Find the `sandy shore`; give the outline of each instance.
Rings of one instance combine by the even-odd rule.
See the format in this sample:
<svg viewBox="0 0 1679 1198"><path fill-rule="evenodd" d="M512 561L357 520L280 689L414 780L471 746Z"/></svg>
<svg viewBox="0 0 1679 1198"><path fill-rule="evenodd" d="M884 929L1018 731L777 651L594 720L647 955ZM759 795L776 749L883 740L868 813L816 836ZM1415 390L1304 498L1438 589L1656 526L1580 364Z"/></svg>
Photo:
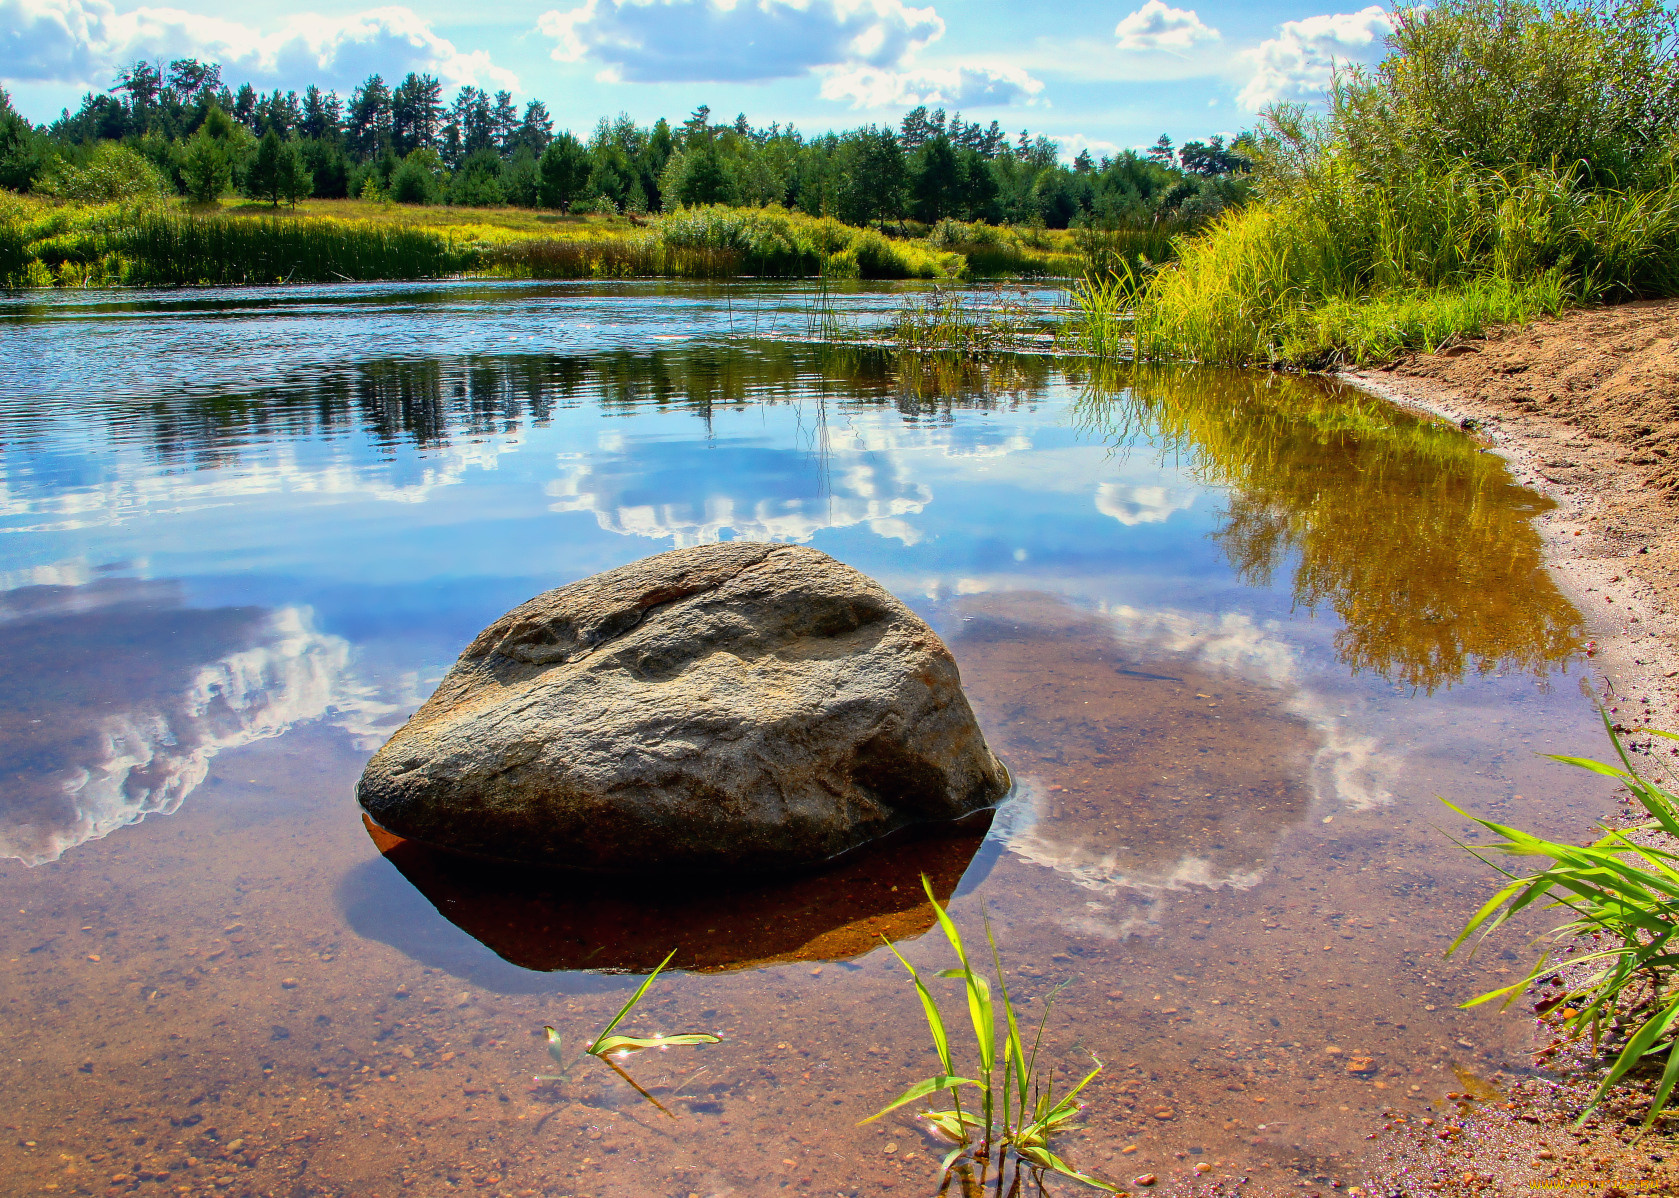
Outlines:
<svg viewBox="0 0 1679 1198"><path fill-rule="evenodd" d="M1464 427L1509 463L1514 477L1555 504L1537 520L1554 577L1585 617L1592 640L1592 686L1620 728L1679 728L1679 302L1661 301L1582 311L1427 355L1412 355L1385 369L1345 373L1343 379L1394 402ZM1643 1094L1622 1093L1582 1129L1572 1123L1599 1078L1598 1065L1578 1055L1559 1057L1502 1093L1468 1095L1429 1124L1395 1122L1382 1131L1392 1193L1512 1193L1527 1189L1514 1176L1550 1175L1560 1185L1600 1194L1676 1191L1671 1139L1640 1135ZM1553 1041L1554 1031L1536 1020L1536 1049ZM1657 739L1654 749L1679 772L1673 747ZM1580 745L1582 755L1608 757L1607 744ZM1628 737L1630 743L1649 745L1651 737Z"/></svg>

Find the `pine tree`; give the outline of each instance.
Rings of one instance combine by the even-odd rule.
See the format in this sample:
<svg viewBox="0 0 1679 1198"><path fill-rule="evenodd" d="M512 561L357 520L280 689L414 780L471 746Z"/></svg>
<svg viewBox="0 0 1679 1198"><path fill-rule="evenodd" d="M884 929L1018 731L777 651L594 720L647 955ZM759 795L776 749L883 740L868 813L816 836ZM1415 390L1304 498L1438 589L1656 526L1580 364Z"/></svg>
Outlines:
<svg viewBox="0 0 1679 1198"><path fill-rule="evenodd" d="M188 196L193 202L203 204L212 202L229 189L232 182L232 166L229 148L225 141L213 135L207 122L187 143L181 159L181 169ZM212 109L217 115L221 115L219 109Z"/></svg>
<svg viewBox="0 0 1679 1198"><path fill-rule="evenodd" d="M284 198L294 209L300 200L312 194L313 179L297 141L289 140L282 144L276 167L275 198Z"/></svg>
<svg viewBox="0 0 1679 1198"><path fill-rule="evenodd" d="M341 105L336 92L323 92L318 86L311 84L304 94L301 128L302 133L311 139L324 141L335 140L342 134L341 117Z"/></svg>
<svg viewBox="0 0 1679 1198"><path fill-rule="evenodd" d="M347 118L347 132L352 151L364 161L380 157L391 146L391 98L389 90L379 75L374 74L352 93Z"/></svg>
<svg viewBox="0 0 1679 1198"><path fill-rule="evenodd" d="M414 150L436 148L443 107L441 101L442 85L435 77L410 72L391 94L391 133L395 151L398 155L405 156Z"/></svg>
<svg viewBox="0 0 1679 1198"><path fill-rule="evenodd" d="M590 156L581 143L568 131L560 134L545 150L539 162L539 193L542 206L566 211L584 189L591 170Z"/></svg>
<svg viewBox="0 0 1679 1198"><path fill-rule="evenodd" d="M520 126L518 114L509 91L504 90L496 92L494 105L490 117L491 130L495 148L502 154L510 154L515 147L515 138Z"/></svg>
<svg viewBox="0 0 1679 1198"><path fill-rule="evenodd" d="M280 198L281 164L283 153L283 144L277 132L271 127L261 138L246 177L246 191L252 198L269 200L277 207Z"/></svg>
<svg viewBox="0 0 1679 1198"><path fill-rule="evenodd" d="M552 139L552 119L545 105L536 99L527 103L520 126L515 136L516 146L529 149L533 155L540 155Z"/></svg>

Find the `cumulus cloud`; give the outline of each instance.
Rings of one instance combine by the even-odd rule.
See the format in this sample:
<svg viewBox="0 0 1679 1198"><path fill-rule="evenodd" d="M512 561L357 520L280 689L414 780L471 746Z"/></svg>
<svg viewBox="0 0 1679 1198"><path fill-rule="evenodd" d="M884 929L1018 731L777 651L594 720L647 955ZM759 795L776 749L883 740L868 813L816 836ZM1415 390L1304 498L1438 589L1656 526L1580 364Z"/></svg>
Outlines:
<svg viewBox="0 0 1679 1198"><path fill-rule="evenodd" d="M1322 15L1284 23L1275 36L1244 55L1254 67L1254 75L1237 97L1240 104L1255 111L1273 103L1309 101L1321 98L1331 82L1336 65L1367 64L1378 60L1384 52L1386 36L1392 31L1392 19L1384 9L1373 5L1357 12Z"/></svg>
<svg viewBox="0 0 1679 1198"><path fill-rule="evenodd" d="M1112 157L1118 154L1120 147L1117 143L1103 139L1094 139L1082 134L1052 135L1052 140L1058 144L1061 160L1069 163L1075 160L1081 152L1088 151L1095 157Z"/></svg>
<svg viewBox="0 0 1679 1198"><path fill-rule="evenodd" d="M946 27L933 8L908 7L899 0L590 0L569 11L550 10L539 17L538 28L557 42L552 56L561 61L598 60L613 78L638 82L742 82L797 76L822 67L851 64L884 69L903 63L912 53L942 36Z"/></svg>
<svg viewBox="0 0 1679 1198"><path fill-rule="evenodd" d="M342 15L298 14L267 31L235 21L207 17L171 8L138 7L121 13L107 0L0 0L0 77L17 82L61 82L105 85L115 69L141 58L193 57L220 62L229 76L291 87L316 81L347 89L373 72L397 77L411 70L429 72L451 83L518 88L517 76L495 65L484 51L462 52L407 7L387 6Z"/></svg>
<svg viewBox="0 0 1679 1198"><path fill-rule="evenodd" d="M1118 49L1130 51L1187 51L1198 43L1219 40L1219 31L1203 23L1195 11L1173 7L1159 0L1149 0L1145 5L1124 17L1115 27Z"/></svg>
<svg viewBox="0 0 1679 1198"><path fill-rule="evenodd" d="M1044 84L1015 66L928 68L900 72L863 66L825 71L819 93L825 98L848 101L856 108L911 107L922 104L961 108L1035 103Z"/></svg>

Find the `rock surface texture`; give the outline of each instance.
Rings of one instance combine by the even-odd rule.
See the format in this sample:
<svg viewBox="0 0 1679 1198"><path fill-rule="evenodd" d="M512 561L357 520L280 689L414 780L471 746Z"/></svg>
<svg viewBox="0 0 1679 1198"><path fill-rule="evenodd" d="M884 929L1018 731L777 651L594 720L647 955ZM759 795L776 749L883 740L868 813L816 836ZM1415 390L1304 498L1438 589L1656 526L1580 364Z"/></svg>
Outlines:
<svg viewBox="0 0 1679 1198"><path fill-rule="evenodd" d="M506 614L475 639L422 708L371 760L358 785L358 799L375 822L402 837L479 856L606 873L771 871L813 865L910 823L954 819L997 802L1009 786L1007 772L988 749L965 697L952 654L930 628L884 589L854 569L808 547L731 542L663 553L543 594Z"/></svg>

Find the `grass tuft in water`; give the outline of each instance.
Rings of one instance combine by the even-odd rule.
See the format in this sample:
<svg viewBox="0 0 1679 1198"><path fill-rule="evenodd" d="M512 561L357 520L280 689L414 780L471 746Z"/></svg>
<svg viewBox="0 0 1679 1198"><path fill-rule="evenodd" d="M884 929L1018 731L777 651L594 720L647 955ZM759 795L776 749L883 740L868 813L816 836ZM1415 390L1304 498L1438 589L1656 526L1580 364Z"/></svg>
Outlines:
<svg viewBox="0 0 1679 1198"><path fill-rule="evenodd" d="M603 1029L590 1040L577 1055L568 1061L564 1050L562 1034L550 1025L544 1027L549 1056L561 1067L557 1074L535 1076L537 1082L560 1082L587 1056L593 1056L609 1066L651 1103L668 1115L672 1113L632 1080L615 1062L614 1058L622 1058L647 1049L716 1043L721 1043L721 1037L710 1033L687 1033L638 1037L613 1034L616 1028L629 1016L677 951L673 949L647 977Z"/></svg>
<svg viewBox="0 0 1679 1198"><path fill-rule="evenodd" d="M1033 1174L1040 1185L1045 1172L1053 1172L1109 1192L1118 1192L1115 1186L1077 1170L1054 1153L1048 1144L1052 1136L1065 1130L1082 1109L1077 1096L1102 1072L1101 1062L1059 1101L1053 1095L1053 1078L1038 1074L1038 1056L1051 1005L1061 985L1045 996L1042 1015L1029 1051L1025 1046L988 919L985 930L1005 1020L999 1076L997 1008L988 979L973 968L960 933L923 875L923 885L941 928L960 964L937 975L962 981L977 1054L978 1077L958 1076L948 1033L941 1012L923 977L888 939L887 945L907 971L926 1017L940 1065L941 1073L918 1082L864 1123L939 1092L951 1094L952 1109L923 1112L923 1117L954 1146L941 1163L948 1182L953 1174L961 1180L965 1191L984 1188L993 1166L999 1195L1012 1166L1013 1182L1007 1194L1017 1193L1026 1175ZM980 1102L978 1112L962 1110L961 1089L972 1088Z"/></svg>
<svg viewBox="0 0 1679 1198"><path fill-rule="evenodd" d="M1599 1106L1612 1087L1647 1062L1661 1066L1660 1080L1650 1100L1643 1125L1650 1127L1669 1105L1679 1074L1679 989L1674 972L1679 956L1672 942L1679 925L1679 852L1645 843L1652 831L1679 839L1679 794L1641 776L1606 713L1603 719L1621 765L1552 754L1551 759L1619 780L1650 818L1629 830L1600 825L1602 836L1583 846L1554 841L1475 817L1447 802L1448 806L1501 838L1487 850L1464 844L1463 848L1510 879L1472 918L1448 950L1448 956L1473 936L1479 942L1530 906L1566 910L1570 915L1546 936L1537 962L1521 980L1463 1004L1470 1007L1501 998L1507 1006L1532 987L1560 986L1559 992L1541 999L1535 1008L1543 1014L1556 1013L1568 1037L1541 1052L1548 1056L1563 1044L1589 1040L1594 1050L1618 1049L1614 1062L1579 1117L1582 1122ZM1520 876L1490 860L1490 854L1550 859L1550 866ZM1642 728L1646 734L1679 741L1677 734Z"/></svg>
<svg viewBox="0 0 1679 1198"><path fill-rule="evenodd" d="M935 353L982 357L994 354L1040 351L1045 347L1031 310L1023 303L999 290L972 296L936 287L931 296L907 299L887 327L886 336L897 350L921 354Z"/></svg>

